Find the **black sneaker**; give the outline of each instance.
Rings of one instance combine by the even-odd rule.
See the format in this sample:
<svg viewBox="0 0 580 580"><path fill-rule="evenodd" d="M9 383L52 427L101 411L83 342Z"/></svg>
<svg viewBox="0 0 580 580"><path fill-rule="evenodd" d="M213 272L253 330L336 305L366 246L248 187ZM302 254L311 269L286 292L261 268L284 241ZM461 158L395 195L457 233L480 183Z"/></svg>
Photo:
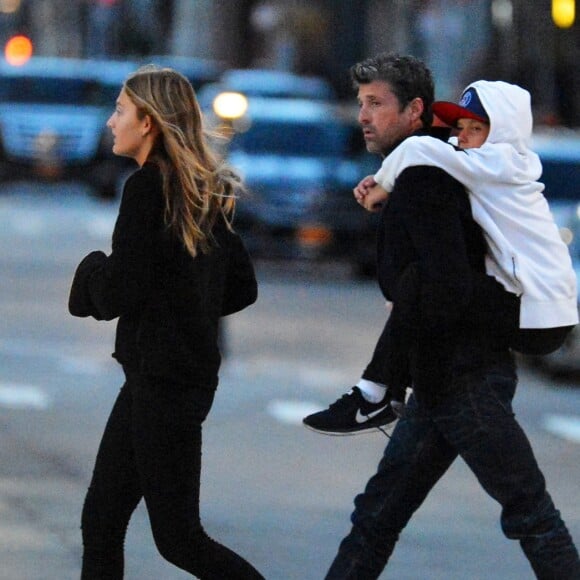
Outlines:
<svg viewBox="0 0 580 580"><path fill-rule="evenodd" d="M327 409L310 415L303 419L303 424L308 428L321 433L331 435L349 435L367 432L393 422L398 418L389 402L371 403L364 399L359 388L355 386Z"/></svg>

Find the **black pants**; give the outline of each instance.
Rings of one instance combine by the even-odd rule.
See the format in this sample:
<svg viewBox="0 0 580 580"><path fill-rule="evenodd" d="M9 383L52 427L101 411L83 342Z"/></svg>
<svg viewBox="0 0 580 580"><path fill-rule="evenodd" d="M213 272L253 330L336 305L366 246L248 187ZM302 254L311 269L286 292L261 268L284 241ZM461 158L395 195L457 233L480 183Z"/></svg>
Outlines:
<svg viewBox="0 0 580 580"><path fill-rule="evenodd" d="M469 467L484 490L502 506L501 527L506 537L518 541L537 578L541 580L580 580L580 561L577 550L566 526L546 489L545 479L538 465L528 439L515 418L511 403L517 383L510 365L472 375L464 380L463 389L427 413L418 408L412 394L406 416L399 420L377 469L362 493L355 498L355 509L351 517L352 529L342 542L325 580L374 580L379 577L386 565L404 528L435 485L459 455ZM501 571L501 561L497 565Z"/></svg>
<svg viewBox="0 0 580 580"><path fill-rule="evenodd" d="M114 580L123 578L124 564L123 545L130 518L141 499L145 500L156 546L163 557L176 566L204 580L251 580L264 578L248 562L227 548L212 540L205 532L200 522L199 500L202 439L202 424L212 406L214 391L193 387L185 387L125 370L126 378L108 421L99 449L91 483L85 501L82 515L83 551L82 580Z"/></svg>

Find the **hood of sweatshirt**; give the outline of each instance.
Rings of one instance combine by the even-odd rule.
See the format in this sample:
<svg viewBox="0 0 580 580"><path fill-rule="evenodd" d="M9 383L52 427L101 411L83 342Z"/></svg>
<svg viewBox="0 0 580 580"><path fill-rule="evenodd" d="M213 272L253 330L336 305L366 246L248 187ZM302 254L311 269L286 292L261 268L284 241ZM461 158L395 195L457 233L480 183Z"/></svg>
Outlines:
<svg viewBox="0 0 580 580"><path fill-rule="evenodd" d="M490 81L480 80L469 85L465 90L472 88L476 90L480 100L487 113L490 120L490 133L486 142L493 143L507 143L511 145L520 153L527 154L531 143L533 124L530 93L521 87L501 81Z"/></svg>

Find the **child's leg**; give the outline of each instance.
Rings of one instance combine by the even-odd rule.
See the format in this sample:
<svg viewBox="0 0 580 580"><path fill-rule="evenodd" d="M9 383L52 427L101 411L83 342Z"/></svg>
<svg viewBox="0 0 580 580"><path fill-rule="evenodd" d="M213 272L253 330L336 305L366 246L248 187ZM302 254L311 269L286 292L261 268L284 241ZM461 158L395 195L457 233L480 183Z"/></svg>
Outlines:
<svg viewBox="0 0 580 580"><path fill-rule="evenodd" d="M519 353L531 355L545 355L555 351L562 346L574 326L559 327L542 329L519 329L512 343L512 348Z"/></svg>
<svg viewBox="0 0 580 580"><path fill-rule="evenodd" d="M397 315L394 308L380 336L370 361L362 375L362 379L387 386L389 400L405 401L406 387L412 385L409 373L408 353L401 349L393 334L393 322Z"/></svg>
<svg viewBox="0 0 580 580"><path fill-rule="evenodd" d="M521 329L519 325L520 301L519 297L505 290L501 284L491 277L479 272L473 272L473 296L467 315L474 325L486 332L491 332L497 335L508 335L511 348L519 353L531 355L545 355L558 349L565 341L573 326L531 329Z"/></svg>
<svg viewBox="0 0 580 580"><path fill-rule="evenodd" d="M418 322L419 286L419 277L417 264L413 263L408 266L398 281L392 311L374 350L372 358L361 378L387 385L389 390L389 398L396 401L405 402L406 388L411 386L411 381L409 367L409 350L412 346Z"/></svg>
<svg viewBox="0 0 580 580"><path fill-rule="evenodd" d="M465 319L467 323L487 334L504 338L507 337L511 343L519 329L519 322L520 300L516 295L508 291L494 278L482 272L472 270L472 297L465 314Z"/></svg>
<svg viewBox="0 0 580 580"><path fill-rule="evenodd" d="M398 281L394 297L393 307L389 320L380 337L370 362L362 376L366 380L388 385L391 399L404 401L406 389L411 383L409 372L409 361L408 354L414 343L421 323L419 308L421 283L418 263L411 263L405 270ZM482 272L472 270L473 295L464 315L466 323L484 333L502 340L507 340L513 349L524 354L540 355L549 353L561 346L572 327L566 327L547 329L519 329L520 299L514 294L509 292L494 278ZM439 360L439 367L445 366L443 362L453 345L445 346L446 341L443 336L439 342L422 355L424 366L433 358L431 366L436 369L438 365L434 361Z"/></svg>

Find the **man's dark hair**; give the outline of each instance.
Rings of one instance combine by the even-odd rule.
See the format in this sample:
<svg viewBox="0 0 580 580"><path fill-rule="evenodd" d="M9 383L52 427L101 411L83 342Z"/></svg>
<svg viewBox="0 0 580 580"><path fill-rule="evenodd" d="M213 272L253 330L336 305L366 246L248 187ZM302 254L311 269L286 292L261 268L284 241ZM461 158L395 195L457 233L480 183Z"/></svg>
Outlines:
<svg viewBox="0 0 580 580"><path fill-rule="evenodd" d="M352 66L350 71L353 84L356 90L362 84L366 84L376 81L387 82L398 100L402 111L412 100L418 97L422 99L424 106L424 111L421 117L425 127L431 126L433 118L432 109L434 98L434 85L431 71L422 61L412 56L403 56L393 53L382 53L374 57L369 58Z"/></svg>

